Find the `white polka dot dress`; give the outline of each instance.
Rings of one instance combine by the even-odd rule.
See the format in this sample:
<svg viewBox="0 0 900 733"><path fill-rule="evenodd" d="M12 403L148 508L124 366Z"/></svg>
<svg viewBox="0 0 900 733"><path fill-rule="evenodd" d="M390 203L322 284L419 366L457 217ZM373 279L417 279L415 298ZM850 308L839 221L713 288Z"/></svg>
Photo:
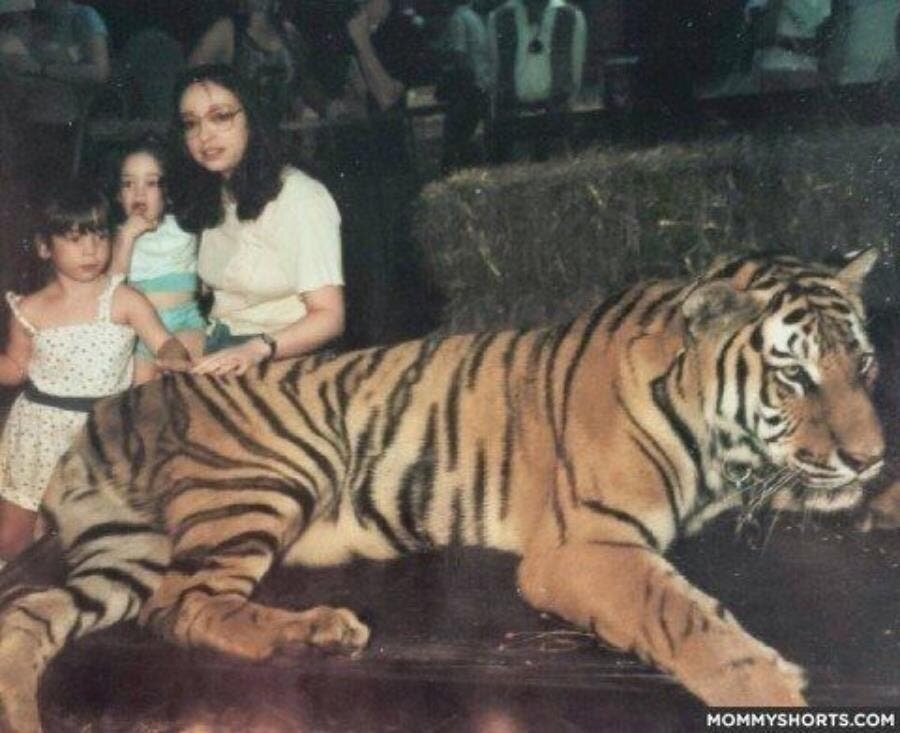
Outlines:
<svg viewBox="0 0 900 733"><path fill-rule="evenodd" d="M37 389L46 394L63 397L96 397L114 394L129 387L132 379L132 353L136 336L132 328L112 322L110 314L113 291L122 281L122 276L113 276L99 298L96 320L77 324L37 329L24 318L18 307L20 297L8 292L6 296L13 313L33 339L32 356L28 366L28 378ZM32 511L38 508L54 466L86 421L88 413L35 403L22 393L12 405L0 443L0 498Z"/></svg>

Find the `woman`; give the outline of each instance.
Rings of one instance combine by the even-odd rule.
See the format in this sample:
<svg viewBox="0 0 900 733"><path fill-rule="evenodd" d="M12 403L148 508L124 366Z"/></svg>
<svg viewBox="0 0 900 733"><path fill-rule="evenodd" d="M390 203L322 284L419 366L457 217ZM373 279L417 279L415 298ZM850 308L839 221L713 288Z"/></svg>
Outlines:
<svg viewBox="0 0 900 733"><path fill-rule="evenodd" d="M181 227L200 236L198 275L214 297L206 349L208 354L194 367L197 373L242 374L250 367L273 358L285 358L313 351L344 332L344 307L339 214L331 196L322 185L296 168L284 164L273 133L268 129L257 104L236 71L225 65L209 65L190 70L176 88L176 129L181 130L171 177L174 213Z"/></svg>

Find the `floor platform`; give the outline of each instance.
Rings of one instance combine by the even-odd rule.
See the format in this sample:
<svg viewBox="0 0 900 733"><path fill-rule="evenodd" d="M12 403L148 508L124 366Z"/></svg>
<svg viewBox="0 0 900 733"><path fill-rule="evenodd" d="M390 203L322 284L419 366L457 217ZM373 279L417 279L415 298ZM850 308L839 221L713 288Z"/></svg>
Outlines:
<svg viewBox="0 0 900 733"><path fill-rule="evenodd" d="M296 609L327 602L355 609L374 631L369 648L356 658L313 654L266 664L242 664L216 654L175 649L128 625L78 641L51 665L41 690L42 713L47 731L456 731L689 731L702 729L704 709L667 677L558 620L536 613L516 596L514 558L500 553L468 550L385 563L359 562L341 569L279 571L262 586L261 600ZM735 515L721 517L701 535L676 546L671 557L692 581L725 602L747 629L808 669L812 705L900 706L900 533L859 534L848 524L780 519L737 531Z"/></svg>

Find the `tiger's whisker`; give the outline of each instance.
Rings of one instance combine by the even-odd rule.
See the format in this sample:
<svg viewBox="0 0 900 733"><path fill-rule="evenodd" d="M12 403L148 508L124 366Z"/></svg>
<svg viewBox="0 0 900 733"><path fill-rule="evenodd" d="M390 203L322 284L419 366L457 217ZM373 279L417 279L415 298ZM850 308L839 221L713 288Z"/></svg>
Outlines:
<svg viewBox="0 0 900 733"><path fill-rule="evenodd" d="M772 517L768 525L768 529L763 540L760 550L764 552L769 544L774 533L775 527L781 517L782 512L779 510L775 510L772 515Z"/></svg>

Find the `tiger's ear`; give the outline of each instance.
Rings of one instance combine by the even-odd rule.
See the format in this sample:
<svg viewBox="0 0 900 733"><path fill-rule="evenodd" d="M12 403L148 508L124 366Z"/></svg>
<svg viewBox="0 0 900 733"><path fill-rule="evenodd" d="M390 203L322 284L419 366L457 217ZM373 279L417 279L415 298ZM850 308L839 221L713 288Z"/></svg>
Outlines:
<svg viewBox="0 0 900 733"><path fill-rule="evenodd" d="M836 278L841 281L852 290L858 293L862 290L863 282L877 260L879 252L877 247L872 246L858 252L850 254L847 262L841 270L836 274Z"/></svg>
<svg viewBox="0 0 900 733"><path fill-rule="evenodd" d="M702 284L695 288L682 303L681 310L689 331L694 337L729 330L739 323L744 323L762 311L752 291L736 290L730 282L722 279L715 279Z"/></svg>

